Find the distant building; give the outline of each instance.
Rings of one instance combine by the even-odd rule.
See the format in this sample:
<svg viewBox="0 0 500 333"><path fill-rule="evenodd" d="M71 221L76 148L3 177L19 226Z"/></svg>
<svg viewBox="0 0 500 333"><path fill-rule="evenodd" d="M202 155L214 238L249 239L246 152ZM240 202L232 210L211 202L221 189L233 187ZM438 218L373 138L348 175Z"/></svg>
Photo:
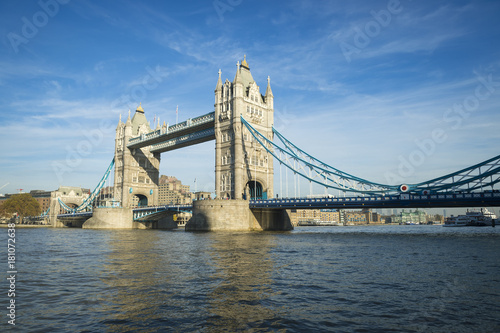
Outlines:
<svg viewBox="0 0 500 333"><path fill-rule="evenodd" d="M343 221L345 225L371 224L378 224L385 223L385 221L379 213L373 212L369 209L364 209L361 211L343 211Z"/></svg>
<svg viewBox="0 0 500 333"><path fill-rule="evenodd" d="M319 222L327 222L340 224L341 222L340 215L338 211L333 209L292 209L290 215L291 223L296 226L300 223L312 221Z"/></svg>
<svg viewBox="0 0 500 333"><path fill-rule="evenodd" d="M43 212L47 211L50 206L51 191L39 190L31 190L29 194L38 202L42 211ZM10 198L11 196L16 194L7 194L5 195L0 197L0 205L6 200Z"/></svg>
<svg viewBox="0 0 500 333"><path fill-rule="evenodd" d="M161 205L184 204L191 204L193 200L194 196L190 191L190 186L181 184L183 183L174 176L169 176L161 175L159 182L159 186L158 203Z"/></svg>
<svg viewBox="0 0 500 333"><path fill-rule="evenodd" d="M345 211L343 212L344 218L344 224L347 225L351 225L368 224L370 220L366 213L362 211Z"/></svg>
<svg viewBox="0 0 500 333"><path fill-rule="evenodd" d="M34 190L30 191L31 196L37 200L41 208L42 212L46 212L49 209L50 205L51 193L50 191L40 190Z"/></svg>
<svg viewBox="0 0 500 333"><path fill-rule="evenodd" d="M427 223L428 219L428 218L427 214L423 211L419 211L417 208L415 211L406 211L403 209L400 213L399 215L393 216L391 218L391 222L394 223L419 223L423 224Z"/></svg>
<svg viewBox="0 0 500 333"><path fill-rule="evenodd" d="M329 222L334 224L343 225L372 224L378 224L386 222L379 213L369 210L355 211L351 211L331 209L292 209L290 216L292 225L298 225L304 222Z"/></svg>
<svg viewBox="0 0 500 333"><path fill-rule="evenodd" d="M95 207L117 207L120 203L114 199L114 187L112 186L108 186L102 188L97 196L93 205Z"/></svg>
<svg viewBox="0 0 500 333"><path fill-rule="evenodd" d="M211 198L211 194L212 193L208 192L199 191L194 194L195 201L196 200L210 200Z"/></svg>

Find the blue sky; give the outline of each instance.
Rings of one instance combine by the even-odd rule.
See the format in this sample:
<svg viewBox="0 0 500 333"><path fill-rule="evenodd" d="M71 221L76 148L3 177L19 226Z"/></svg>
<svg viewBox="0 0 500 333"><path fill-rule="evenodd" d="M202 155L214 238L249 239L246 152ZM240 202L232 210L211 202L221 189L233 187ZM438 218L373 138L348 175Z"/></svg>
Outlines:
<svg viewBox="0 0 500 333"><path fill-rule="evenodd" d="M246 54L254 79L264 92L269 74L275 99L275 127L298 146L332 166L371 181L394 184L420 182L446 174L498 155L500 138L500 2L496 1L259 1L237 0L197 1L86 1L68 0L0 1L0 34L2 38L0 57L0 188L0 193L14 193L21 188L27 191L35 189L55 190L61 185L94 188L113 157L115 130L120 114L123 118L141 102L149 121L156 117L171 124L175 122L175 108L179 105L179 121L212 111L218 70L222 69L222 78L233 80L237 61ZM201 190L214 191L214 141L181 150L162 154L161 174L174 175L186 184Z"/></svg>

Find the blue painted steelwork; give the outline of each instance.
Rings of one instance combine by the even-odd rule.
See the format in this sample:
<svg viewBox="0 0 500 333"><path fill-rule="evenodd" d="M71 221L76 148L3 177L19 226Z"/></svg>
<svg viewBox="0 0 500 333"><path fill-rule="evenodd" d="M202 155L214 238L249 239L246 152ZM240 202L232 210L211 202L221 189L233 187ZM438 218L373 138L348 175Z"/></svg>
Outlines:
<svg viewBox="0 0 500 333"><path fill-rule="evenodd" d="M283 209L323 209L328 208L332 209L353 208L421 208L444 207L481 207L500 206L500 192L477 192L475 193L446 193L427 195L420 195L405 193L393 195L382 196L378 195L361 197L318 198L288 198L264 200L250 200L249 204L250 208Z"/></svg>
<svg viewBox="0 0 500 333"><path fill-rule="evenodd" d="M205 129L214 128L215 112L211 112L201 116L187 120L183 122L170 126L164 129L159 129L130 139L127 145L128 148L138 148L170 141L175 138L189 134L188 132L194 131L198 132Z"/></svg>
<svg viewBox="0 0 500 333"><path fill-rule="evenodd" d="M60 214L57 216L58 218L77 217L88 217L88 218L92 217L93 213L92 211L87 211L89 212L74 212L62 214Z"/></svg>
<svg viewBox="0 0 500 333"><path fill-rule="evenodd" d="M280 141L282 146L277 145L260 133L241 116L242 122L259 144L263 147L280 162L295 173L310 181L325 187L343 191L373 195L377 194L382 195L397 193L428 194L450 191L475 192L484 190L490 187L492 191L495 185L500 183L500 155L483 162L450 174L421 183L411 184L389 185L372 182L352 175L332 167L308 154L293 144L273 127L273 132Z"/></svg>
<svg viewBox="0 0 500 333"><path fill-rule="evenodd" d="M209 128L204 130L192 133L182 136L160 143L152 145L150 152L155 153L160 153L184 147L208 141L215 139L215 128Z"/></svg>
<svg viewBox="0 0 500 333"><path fill-rule="evenodd" d="M133 216L134 220L144 219L149 216L150 217L156 214L161 213L168 211L182 212L191 211L192 209L192 205L161 205L163 206L145 207L137 208L133 210Z"/></svg>
<svg viewBox="0 0 500 333"><path fill-rule="evenodd" d="M188 212L192 211L192 205L160 205L162 206L140 207L133 209L133 214L134 220L144 219L144 217L151 216L155 214L160 213L167 211L184 212ZM93 211L83 212L79 212L71 211L73 212L58 215L58 218L71 217L89 217L89 218L93 215Z"/></svg>
<svg viewBox="0 0 500 333"><path fill-rule="evenodd" d="M263 147L280 162L295 173L312 182L326 187L348 192L372 194L384 194L397 191L398 186L374 183L341 171L326 164L314 158L298 148L282 136L278 131L273 128L273 131L281 141L284 147L279 146L263 135L241 116L241 121L256 140Z"/></svg>
<svg viewBox="0 0 500 333"><path fill-rule="evenodd" d="M111 162L103 176L93 191L89 196L81 205L76 208L71 208L64 203L59 197L58 200L60 204L63 209L69 212L80 212L87 208L88 207L92 208L92 206L91 205L99 194L105 183L114 165L114 157Z"/></svg>

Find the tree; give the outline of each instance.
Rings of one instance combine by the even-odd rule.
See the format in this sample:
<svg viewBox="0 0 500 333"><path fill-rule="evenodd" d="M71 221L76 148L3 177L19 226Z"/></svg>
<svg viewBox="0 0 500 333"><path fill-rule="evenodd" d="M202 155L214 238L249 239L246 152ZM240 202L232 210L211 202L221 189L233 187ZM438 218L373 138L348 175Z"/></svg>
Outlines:
<svg viewBox="0 0 500 333"><path fill-rule="evenodd" d="M434 217L434 221L440 221L440 222L444 221L444 220L443 216L439 214L435 214Z"/></svg>
<svg viewBox="0 0 500 333"><path fill-rule="evenodd" d="M22 193L13 195L8 199L4 201L0 208L0 215L8 217L15 213L19 215L21 223L25 216L38 216L41 212L41 208L37 200L32 197L29 193Z"/></svg>

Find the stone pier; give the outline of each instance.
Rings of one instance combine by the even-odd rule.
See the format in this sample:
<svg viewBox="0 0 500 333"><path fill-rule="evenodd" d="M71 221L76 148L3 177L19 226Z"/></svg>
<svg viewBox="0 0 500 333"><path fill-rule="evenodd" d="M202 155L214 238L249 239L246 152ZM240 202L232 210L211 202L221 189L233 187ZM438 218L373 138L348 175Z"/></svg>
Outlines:
<svg viewBox="0 0 500 333"><path fill-rule="evenodd" d="M93 216L89 219L83 224L82 228L87 229L133 229L133 210L130 208L95 208L93 211Z"/></svg>
<svg viewBox="0 0 500 333"><path fill-rule="evenodd" d="M174 229L178 226L171 216L166 216L158 220L152 221L134 221L133 216L133 208L95 208L93 211L93 216L84 223L83 223L82 228L87 229Z"/></svg>
<svg viewBox="0 0 500 333"><path fill-rule="evenodd" d="M262 230L292 230L293 228L287 211L278 211L266 209L258 209L254 211L249 208L249 202L246 200L204 200L193 202L193 216L186 225L185 231L239 231Z"/></svg>

